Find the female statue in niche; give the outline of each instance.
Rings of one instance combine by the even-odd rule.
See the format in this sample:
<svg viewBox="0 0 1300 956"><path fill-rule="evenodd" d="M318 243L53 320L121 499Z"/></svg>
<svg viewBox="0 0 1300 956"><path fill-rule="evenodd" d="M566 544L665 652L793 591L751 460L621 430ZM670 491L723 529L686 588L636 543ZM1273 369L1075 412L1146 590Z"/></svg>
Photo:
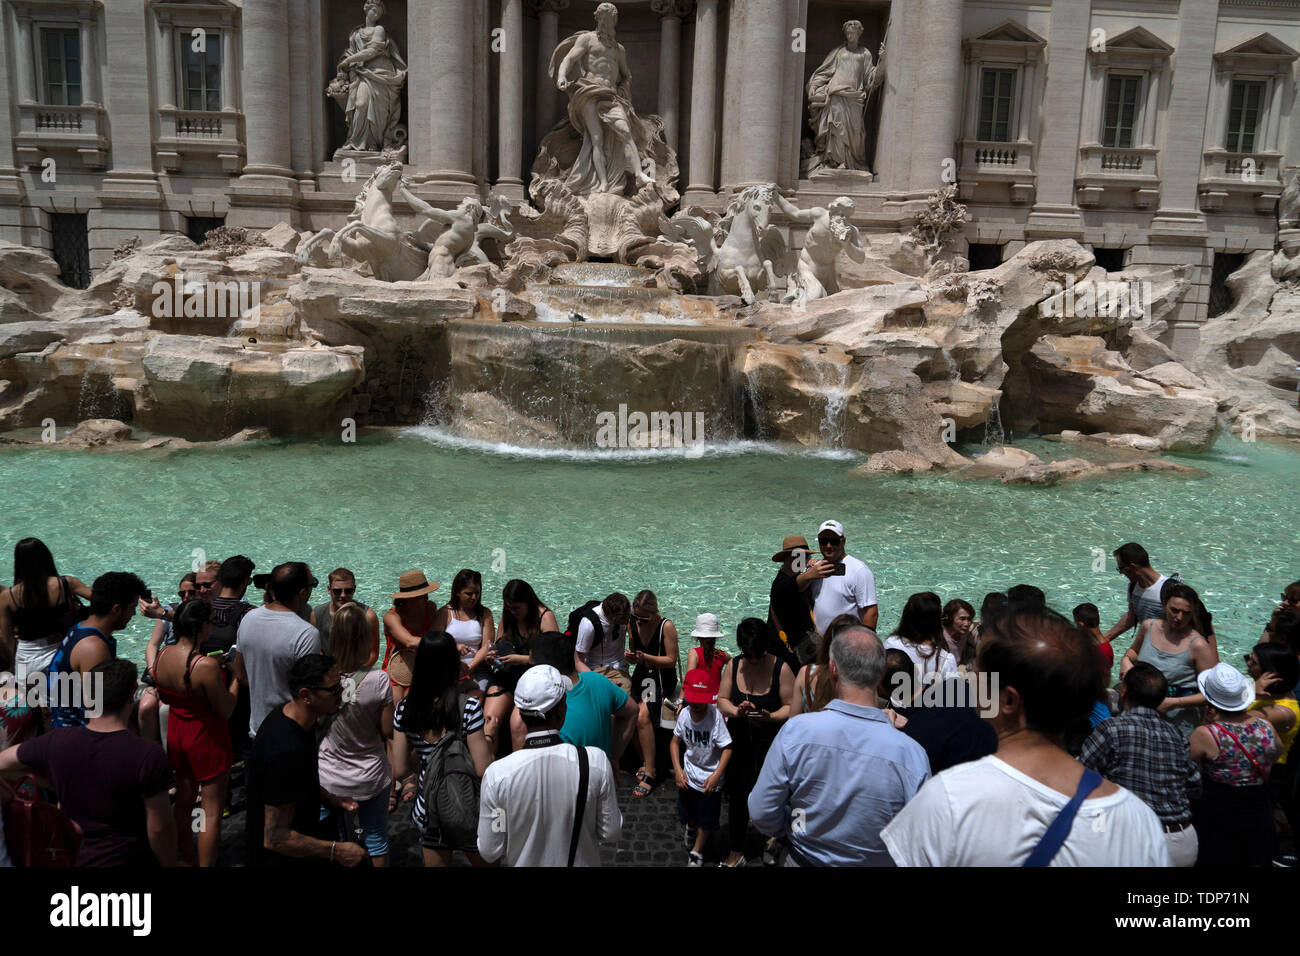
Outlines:
<svg viewBox="0 0 1300 956"><path fill-rule="evenodd" d="M851 20L842 25L847 42L831 52L813 75L808 86L810 120L815 136L814 166L867 171L865 112L870 95L884 80L884 44L880 49L880 61L874 64L870 51L859 45L864 29L861 21Z"/></svg>
<svg viewBox="0 0 1300 956"><path fill-rule="evenodd" d="M352 31L347 52L339 62L337 75L327 89L327 94L344 109L348 127L347 142L335 153L379 153L385 158L405 160L406 130L400 123L402 89L406 81L407 67L395 43L378 23L386 11L381 0L366 0L364 7L365 23Z"/></svg>

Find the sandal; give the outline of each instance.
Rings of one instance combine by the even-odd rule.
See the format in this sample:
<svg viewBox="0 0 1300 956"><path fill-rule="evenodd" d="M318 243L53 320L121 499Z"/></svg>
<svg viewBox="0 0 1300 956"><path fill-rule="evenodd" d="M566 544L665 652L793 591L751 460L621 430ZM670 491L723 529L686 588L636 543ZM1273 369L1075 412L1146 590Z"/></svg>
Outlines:
<svg viewBox="0 0 1300 956"><path fill-rule="evenodd" d="M637 775L639 781L632 791L632 795L633 799L641 799L647 797L653 790L657 783L657 778L646 774L639 773Z"/></svg>
<svg viewBox="0 0 1300 956"><path fill-rule="evenodd" d="M394 784L390 791L388 805L388 810L390 814L394 812L398 805L401 793L401 784L399 782Z"/></svg>
<svg viewBox="0 0 1300 956"><path fill-rule="evenodd" d="M417 790L417 784L414 778L410 777L402 784L400 800L402 804L412 803L415 799Z"/></svg>

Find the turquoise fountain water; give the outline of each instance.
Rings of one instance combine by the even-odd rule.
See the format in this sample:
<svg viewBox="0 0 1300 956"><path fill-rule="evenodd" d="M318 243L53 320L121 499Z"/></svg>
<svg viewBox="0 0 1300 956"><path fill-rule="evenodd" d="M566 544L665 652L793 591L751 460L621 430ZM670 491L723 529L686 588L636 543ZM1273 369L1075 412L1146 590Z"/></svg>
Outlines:
<svg viewBox="0 0 1300 956"><path fill-rule="evenodd" d="M812 540L820 521L834 517L846 525L849 550L872 565L879 588L882 628L892 629L910 592L929 589L978 604L984 593L1020 582L1037 584L1064 612L1083 600L1097 603L1107 627L1123 612L1123 582L1108 554L1127 539L1145 543L1160 571L1180 571L1215 614L1223 659L1240 667L1242 652L1255 643L1283 585L1300 577L1300 498L1295 492L1300 456L1294 449L1224 439L1211 455L1181 460L1206 470L1204 478L1142 474L1053 489L958 481L946 476L865 480L848 473L861 460L845 453L819 454L745 443L715 447L694 461L665 451L624 458L613 452L553 452L543 456L506 446L472 447L428 429L347 444L294 444L129 454L12 449L0 453L0 574L10 577L8 550L21 536L38 535L50 545L62 570L89 580L107 570L135 570L158 592L169 595L198 553L215 558L245 552L264 570L289 558L309 561L320 580L342 563L358 573L360 599L384 609L402 571L418 566L444 585L435 597L445 600L451 578L461 566L481 570L489 605L500 614L500 589L509 578L525 577L561 616L587 599L650 587L684 635L699 611L715 611L729 632L743 615L765 616L774 552L785 534L802 533ZM124 653L139 661L150 625L137 617L120 637ZM1021 444L1046 457L1068 457L1075 449L1040 440Z"/></svg>

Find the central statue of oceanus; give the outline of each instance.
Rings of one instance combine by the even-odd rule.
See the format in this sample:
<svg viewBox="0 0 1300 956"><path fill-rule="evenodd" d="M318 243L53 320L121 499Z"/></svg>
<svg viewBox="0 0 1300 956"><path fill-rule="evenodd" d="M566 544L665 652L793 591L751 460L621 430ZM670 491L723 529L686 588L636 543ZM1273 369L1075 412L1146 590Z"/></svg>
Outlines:
<svg viewBox="0 0 1300 956"><path fill-rule="evenodd" d="M557 45L549 62L549 73L558 88L570 97L566 116L544 138L533 166L529 194L541 213L536 219L518 223L525 247L541 257L584 260L590 257L611 257L623 262L634 262L639 248L656 243L658 219L679 202L677 157L666 141L663 122L658 116L639 116L630 101L632 80L626 49L617 41L618 8L605 1L595 9L596 28L574 34Z"/></svg>

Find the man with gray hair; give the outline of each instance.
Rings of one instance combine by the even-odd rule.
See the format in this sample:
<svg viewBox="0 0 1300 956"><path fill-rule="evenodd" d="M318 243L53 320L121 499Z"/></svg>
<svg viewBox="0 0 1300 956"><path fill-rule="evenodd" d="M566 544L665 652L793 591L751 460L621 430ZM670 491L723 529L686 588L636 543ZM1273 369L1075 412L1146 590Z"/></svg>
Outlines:
<svg viewBox="0 0 1300 956"><path fill-rule="evenodd" d="M779 731L748 800L752 822L764 834L788 837L790 850L786 865L829 866L887 866L892 864L879 833L930 777L929 760L920 745L895 728L878 704L877 689L885 670L885 651L874 630L854 625L838 632L831 649L829 672L834 697L821 712L795 716Z"/></svg>

